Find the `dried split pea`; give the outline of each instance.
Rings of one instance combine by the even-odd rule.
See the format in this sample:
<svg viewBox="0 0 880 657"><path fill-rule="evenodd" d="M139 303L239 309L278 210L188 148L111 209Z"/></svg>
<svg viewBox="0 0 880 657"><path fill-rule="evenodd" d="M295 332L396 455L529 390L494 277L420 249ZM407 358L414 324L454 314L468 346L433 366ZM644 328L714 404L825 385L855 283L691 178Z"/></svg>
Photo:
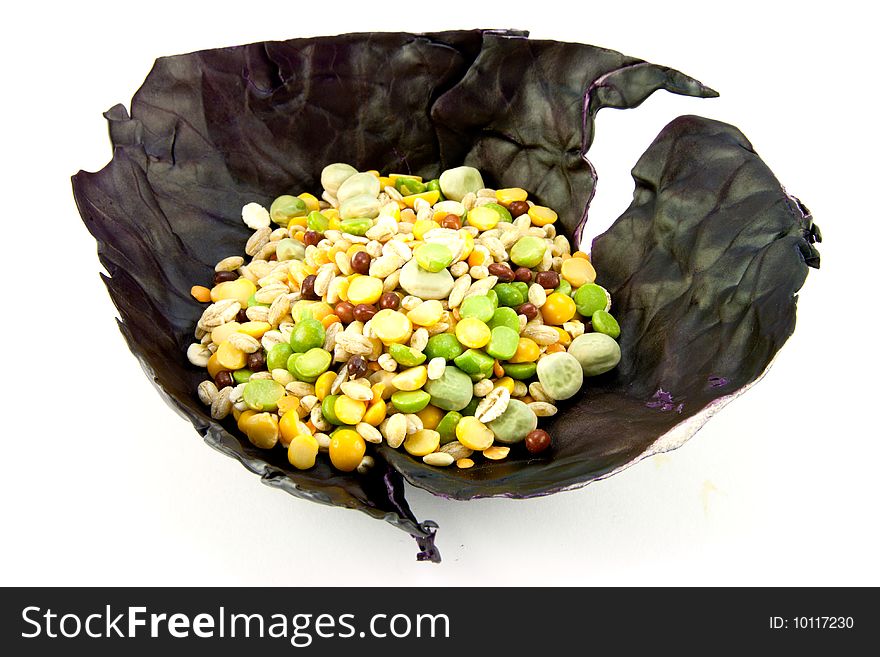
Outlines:
<svg viewBox="0 0 880 657"><path fill-rule="evenodd" d="M515 381L510 377L505 376L498 379L495 383L495 388L503 388L507 389L509 393L513 393L515 385Z"/></svg>
<svg viewBox="0 0 880 657"><path fill-rule="evenodd" d="M216 354L212 354L208 361L207 366L207 372L211 378L216 378L219 373L225 369L218 361Z"/></svg>
<svg viewBox="0 0 880 657"><path fill-rule="evenodd" d="M404 197L403 201L406 206L411 208L415 205L415 200L421 198L431 205L433 205L439 201L440 191L428 191L409 195Z"/></svg>
<svg viewBox="0 0 880 657"><path fill-rule="evenodd" d="M248 306L248 301L256 291L256 285L246 278L242 277L233 281L227 281L219 284L211 290L211 301L215 302L226 299L234 299L240 303L243 308Z"/></svg>
<svg viewBox="0 0 880 657"><path fill-rule="evenodd" d="M485 458L492 460L501 460L507 457L510 451L510 448L506 446L492 446L483 451L482 453Z"/></svg>
<svg viewBox="0 0 880 657"><path fill-rule="evenodd" d="M261 412L250 416L241 423L244 431L251 443L262 449L269 449L275 446L278 441L279 435L279 422L276 415L266 412Z"/></svg>
<svg viewBox="0 0 880 657"><path fill-rule="evenodd" d="M362 421L372 426L376 427L384 421L387 415L387 404L383 399L374 397L374 400L371 402L363 416Z"/></svg>
<svg viewBox="0 0 880 657"><path fill-rule="evenodd" d="M314 384L315 388L315 394L319 401L323 401L326 396L330 394L330 390L337 375L332 371L327 371L320 375Z"/></svg>
<svg viewBox="0 0 880 657"><path fill-rule="evenodd" d="M288 447L288 459L291 465L301 470L309 469L315 465L316 460L319 449L319 443L312 435L306 434L300 434L293 438Z"/></svg>
<svg viewBox="0 0 880 657"><path fill-rule="evenodd" d="M303 193L298 195L298 197L305 202L307 212L319 211L319 203L317 198L313 195L309 193Z"/></svg>
<svg viewBox="0 0 880 657"><path fill-rule="evenodd" d="M408 312L407 316L413 324L426 327L430 327L435 325L441 320L444 310L442 304L439 300L426 300Z"/></svg>
<svg viewBox="0 0 880 657"><path fill-rule="evenodd" d="M198 301L204 303L211 301L211 290L206 287L202 286L193 286L191 289L191 295Z"/></svg>
<svg viewBox="0 0 880 657"><path fill-rule="evenodd" d="M570 320L574 317L576 310L576 304L572 298L562 293L554 292L547 296L545 303L541 308L541 313L545 323L551 325L558 326ZM582 263L587 261L579 260Z"/></svg>
<svg viewBox="0 0 880 657"><path fill-rule="evenodd" d="M476 451L482 451L490 447L494 440L494 434L487 426L472 416L463 416L455 428L456 437L460 443L469 449Z"/></svg>
<svg viewBox="0 0 880 657"><path fill-rule="evenodd" d="M488 326L483 322L478 319L472 317L468 317L460 320L456 325L455 330L455 334L460 343L472 349L478 349L488 344L491 337L491 332Z"/></svg>
<svg viewBox="0 0 880 657"><path fill-rule="evenodd" d="M416 414L421 420L425 429L435 430L445 415L446 412L430 404Z"/></svg>
<svg viewBox="0 0 880 657"><path fill-rule="evenodd" d="M371 321L371 327L376 336L386 345L393 343L403 343L408 342L412 334L412 322L407 316L398 311L390 309L382 309L374 315Z"/></svg>
<svg viewBox="0 0 880 657"><path fill-rule="evenodd" d="M417 240L422 240L425 234L433 229L440 228L440 225L436 221L429 219L427 220L417 220L413 226L413 235Z"/></svg>
<svg viewBox="0 0 880 657"><path fill-rule="evenodd" d="M268 322L260 321L250 321L241 324L237 331L255 338L260 339L267 332L273 328Z"/></svg>
<svg viewBox="0 0 880 657"><path fill-rule="evenodd" d="M459 261L468 259L474 248L475 244L473 236L472 234L462 228L459 232L459 236L464 240L464 244L461 255L459 257Z"/></svg>
<svg viewBox="0 0 880 657"><path fill-rule="evenodd" d="M300 419L295 409L291 410L283 414L279 422L279 428L281 435L281 439L282 445L286 446L290 444L293 439L298 435L305 434L311 434L311 432L305 424Z"/></svg>
<svg viewBox="0 0 880 657"><path fill-rule="evenodd" d="M386 389L389 386L384 382L378 381L373 383L371 387L371 391L373 394L373 400L386 399L390 396L391 392L386 393Z"/></svg>
<svg viewBox="0 0 880 657"><path fill-rule="evenodd" d="M249 418L256 414L256 411L248 409L247 410L240 412L236 420L238 429L244 433L246 424Z"/></svg>
<svg viewBox="0 0 880 657"><path fill-rule="evenodd" d="M300 402L299 398L292 395L286 395L277 401L278 414L282 416L291 411L295 411L299 408Z"/></svg>
<svg viewBox="0 0 880 657"><path fill-rule="evenodd" d="M218 345L226 341L231 334L237 332L241 332L240 330L242 325L234 321L220 325L211 332L211 340Z"/></svg>
<svg viewBox="0 0 880 657"><path fill-rule="evenodd" d="M349 302L355 305L362 304L376 304L383 293L383 283L381 279L368 276L358 275L352 279L349 285L347 293Z"/></svg>
<svg viewBox="0 0 880 657"><path fill-rule="evenodd" d="M355 431L351 429L339 429L332 434L329 450L329 456L334 467L341 471L346 472L354 471L360 464L366 450L366 444L362 437Z"/></svg>
<svg viewBox="0 0 880 657"><path fill-rule="evenodd" d="M516 354L508 360L511 364L535 362L540 354L540 347L534 341L529 338L519 338Z"/></svg>
<svg viewBox="0 0 880 657"><path fill-rule="evenodd" d="M585 284L594 282L596 278L596 272L589 260L581 257L573 257L563 261L560 272L563 278L569 282L573 288L577 288Z"/></svg>
<svg viewBox="0 0 880 657"><path fill-rule="evenodd" d="M478 245L473 248L467 259L467 262L470 267L481 266L487 266L492 263L492 258L487 248L481 245Z"/></svg>
<svg viewBox="0 0 880 657"><path fill-rule="evenodd" d="M422 429L408 436L404 442L403 446L406 451L413 456L422 457L433 452L439 447L440 439L440 435L437 431L428 429Z"/></svg>
<svg viewBox="0 0 880 657"><path fill-rule="evenodd" d="M496 197L499 204L506 206L515 201L525 201L527 198L527 193L524 189L518 188L506 188L497 190Z"/></svg>
<svg viewBox="0 0 880 657"><path fill-rule="evenodd" d="M475 207L467 215L467 223L477 228L482 231L490 230L496 227L500 220L500 215L495 211L490 208L484 207Z"/></svg>
<svg viewBox="0 0 880 657"><path fill-rule="evenodd" d="M409 368L397 375L391 380L391 384L399 391L414 391L419 389L427 382L427 370L426 366L421 365L415 367Z"/></svg>
<svg viewBox="0 0 880 657"><path fill-rule="evenodd" d="M322 319L321 322L325 329L330 327L329 326L334 323L339 322L342 320L335 314L329 314Z"/></svg>
<svg viewBox="0 0 880 657"><path fill-rule="evenodd" d="M533 225L538 226L544 226L554 223L558 218L557 213L552 209L542 206L535 205L529 209L528 214Z"/></svg>
<svg viewBox="0 0 880 657"><path fill-rule="evenodd" d="M344 395L340 395L336 400L334 406L334 413L340 422L347 425L355 425L362 420L365 414L367 407L365 402L354 400Z"/></svg>
<svg viewBox="0 0 880 657"><path fill-rule="evenodd" d="M237 370L245 367L247 360L247 355L242 351L235 347L227 340L220 344L215 354L219 365L228 370Z"/></svg>

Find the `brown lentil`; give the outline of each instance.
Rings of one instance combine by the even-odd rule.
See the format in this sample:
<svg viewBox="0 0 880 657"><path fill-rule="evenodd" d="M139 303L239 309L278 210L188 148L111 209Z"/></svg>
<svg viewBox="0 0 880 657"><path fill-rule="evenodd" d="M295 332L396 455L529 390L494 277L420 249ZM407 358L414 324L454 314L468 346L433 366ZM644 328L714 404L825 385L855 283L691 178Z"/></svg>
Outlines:
<svg viewBox="0 0 880 657"><path fill-rule="evenodd" d="M340 301L334 308L335 313L343 324L348 324L354 321L354 305L347 301Z"/></svg>
<svg viewBox="0 0 880 657"><path fill-rule="evenodd" d="M531 270L525 267L518 267L515 272L515 280L518 282L523 282L530 283L532 278L532 274Z"/></svg>
<svg viewBox="0 0 880 657"><path fill-rule="evenodd" d="M359 274L368 275L370 266L372 259L370 255L365 251L357 251L351 258L351 266L353 271Z"/></svg>
<svg viewBox="0 0 880 657"><path fill-rule="evenodd" d="M512 201L507 207L508 210L513 218L516 218L527 213L530 207L526 201Z"/></svg>
<svg viewBox="0 0 880 657"><path fill-rule="evenodd" d="M315 246L321 241L321 236L317 231L309 230L305 232L303 239L305 246Z"/></svg>
<svg viewBox="0 0 880 657"><path fill-rule="evenodd" d="M530 303L523 303L518 309L518 313L525 316L528 320L532 320L536 318L538 313L538 309L534 304Z"/></svg>
<svg viewBox="0 0 880 657"><path fill-rule="evenodd" d="M301 298L308 300L318 300L320 299L319 295L315 292L314 286L315 286L316 275L313 274L305 277L301 285Z"/></svg>
<svg viewBox="0 0 880 657"><path fill-rule="evenodd" d="M449 229L458 230L461 228L461 218L457 215L449 214L441 219L440 223L441 227Z"/></svg>
<svg viewBox="0 0 880 657"><path fill-rule="evenodd" d="M498 277L499 282L512 282L515 278L515 273L506 263L494 263L488 266L488 273Z"/></svg>
<svg viewBox="0 0 880 657"><path fill-rule="evenodd" d="M263 350L259 350L253 353L252 353L247 356L247 368L254 372L266 370L266 359Z"/></svg>
<svg viewBox="0 0 880 657"><path fill-rule="evenodd" d="M378 312L375 306L371 304L359 304L354 306L353 313L355 319L362 322L369 321Z"/></svg>
<svg viewBox="0 0 880 657"><path fill-rule="evenodd" d="M546 290L552 290L557 288L560 284L560 275L555 271L550 270L536 273L535 282Z"/></svg>
<svg viewBox="0 0 880 657"><path fill-rule="evenodd" d="M368 367L366 359L362 356L356 355L351 357L347 363L347 370L350 378L360 378L366 375Z"/></svg>
<svg viewBox="0 0 880 657"><path fill-rule="evenodd" d="M380 298L378 304L380 309L386 309L397 310L400 305L400 297L395 292L385 292Z"/></svg>
<svg viewBox="0 0 880 657"><path fill-rule="evenodd" d="M551 439L549 434L545 431L541 429L536 429L529 433L525 439L525 445L528 451L533 454L537 454L542 452L549 448L551 444Z"/></svg>
<svg viewBox="0 0 880 657"><path fill-rule="evenodd" d="M226 387L235 385L235 383L231 372L227 370L223 370L218 372L215 378L215 383L218 389L222 389Z"/></svg>
<svg viewBox="0 0 880 657"><path fill-rule="evenodd" d="M236 272L232 271L220 271L214 273L213 278L213 285L215 286L221 283L226 282L237 280L239 276Z"/></svg>

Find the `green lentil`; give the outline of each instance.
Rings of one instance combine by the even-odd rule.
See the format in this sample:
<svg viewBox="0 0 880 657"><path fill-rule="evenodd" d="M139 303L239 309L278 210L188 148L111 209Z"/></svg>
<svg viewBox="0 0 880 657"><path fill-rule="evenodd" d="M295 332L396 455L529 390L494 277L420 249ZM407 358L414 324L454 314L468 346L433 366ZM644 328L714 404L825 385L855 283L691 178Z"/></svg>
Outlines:
<svg viewBox="0 0 880 657"><path fill-rule="evenodd" d="M243 390L243 400L251 410L272 412L277 410L277 401L285 395L285 388L281 385L273 380L267 379L255 379L246 383Z"/></svg>
<svg viewBox="0 0 880 657"><path fill-rule="evenodd" d="M499 306L516 307L523 304L525 298L521 291L515 287L510 283L502 283L495 286L493 289L497 295Z"/></svg>
<svg viewBox="0 0 880 657"><path fill-rule="evenodd" d="M503 366L506 375L518 380L525 380L534 376L536 371L537 366L536 363L505 363Z"/></svg>
<svg viewBox="0 0 880 657"><path fill-rule="evenodd" d="M606 311L608 307L609 296L606 290L602 287L593 283L587 283L578 288L575 292L573 296L577 309L578 313L585 317L590 317L598 310Z"/></svg>
<svg viewBox="0 0 880 657"><path fill-rule="evenodd" d="M391 401L395 408L404 413L416 413L424 409L431 402L431 396L423 390L417 390L415 391L398 391L392 394Z"/></svg>
<svg viewBox="0 0 880 657"><path fill-rule="evenodd" d="M373 223L370 218L364 217L359 217L357 218L344 219L340 221L340 230L343 232L358 236L362 236L369 230Z"/></svg>
<svg viewBox="0 0 880 657"><path fill-rule="evenodd" d="M494 359L482 351L474 349L469 349L453 360L456 366L463 371L469 374L476 375L486 375L491 374L494 364Z"/></svg>
<svg viewBox="0 0 880 657"><path fill-rule="evenodd" d="M342 423L336 415L334 409L336 401L340 395L327 395L322 402L321 407L321 411L324 418L330 423L334 425L342 425Z"/></svg>
<svg viewBox="0 0 880 657"><path fill-rule="evenodd" d="M459 310L461 318L473 317L487 324L493 317L495 309L490 299L484 296L472 296L464 299Z"/></svg>
<svg viewBox="0 0 880 657"><path fill-rule="evenodd" d="M453 253L446 245L438 243L426 243L418 248L415 252L415 257L420 267L430 272L438 272L446 268L451 264L454 257Z"/></svg>
<svg viewBox="0 0 880 657"><path fill-rule="evenodd" d="M492 329L490 341L485 348L488 355L501 360L506 360L514 356L517 350L519 339L519 332L505 326L498 326Z"/></svg>
<svg viewBox="0 0 880 657"><path fill-rule="evenodd" d="M522 237L514 244L509 253L511 261L518 266L533 268L539 265L543 259L546 248L546 244L544 240L535 236L528 235Z"/></svg>
<svg viewBox="0 0 880 657"><path fill-rule="evenodd" d="M592 315L591 321L594 331L608 335L616 339L620 334L620 327L617 321L611 314L604 310L597 310Z"/></svg>
<svg viewBox="0 0 880 657"><path fill-rule="evenodd" d="M293 351L292 347L287 343L279 343L272 346L267 352L266 357L267 369L270 371L274 369L282 369L287 367L287 362Z"/></svg>
<svg viewBox="0 0 880 657"><path fill-rule="evenodd" d="M295 370L295 374L304 380L314 380L329 368L332 360L332 355L327 351L319 347L315 347L302 354L295 362L294 366Z"/></svg>
<svg viewBox="0 0 880 657"><path fill-rule="evenodd" d="M292 330L289 342L293 351L303 353L313 348L323 346L326 335L325 330L320 321L308 317L302 319L297 323Z"/></svg>
<svg viewBox="0 0 880 657"><path fill-rule="evenodd" d="M236 384L242 384L247 382L253 373L251 370L245 368L234 371L232 375L234 380Z"/></svg>
<svg viewBox="0 0 880 657"><path fill-rule="evenodd" d="M572 286L568 281L564 279L560 279L560 283L558 287L553 291L564 294L568 296L572 296Z"/></svg>
<svg viewBox="0 0 880 657"><path fill-rule="evenodd" d="M436 429L440 435L440 441L442 445L456 440L455 429L462 416L459 412L453 411L449 411L441 420L437 426Z"/></svg>
<svg viewBox="0 0 880 657"><path fill-rule="evenodd" d="M388 346L388 351L394 360L401 365L408 367L418 366L426 360L426 355L405 345L394 343Z"/></svg>
<svg viewBox="0 0 880 657"><path fill-rule="evenodd" d="M307 227L311 230L322 233L329 228L329 219L319 211L311 211L307 218Z"/></svg>
<svg viewBox="0 0 880 657"><path fill-rule="evenodd" d="M499 307L494 312L493 316L487 325L492 329L501 326L509 328L519 333L520 329L520 325L517 312L512 307Z"/></svg>
<svg viewBox="0 0 880 657"><path fill-rule="evenodd" d="M441 357L448 361L453 360L464 352L464 348L454 334L448 333L435 335L430 337L425 348L425 354L428 359L432 359L437 357Z"/></svg>

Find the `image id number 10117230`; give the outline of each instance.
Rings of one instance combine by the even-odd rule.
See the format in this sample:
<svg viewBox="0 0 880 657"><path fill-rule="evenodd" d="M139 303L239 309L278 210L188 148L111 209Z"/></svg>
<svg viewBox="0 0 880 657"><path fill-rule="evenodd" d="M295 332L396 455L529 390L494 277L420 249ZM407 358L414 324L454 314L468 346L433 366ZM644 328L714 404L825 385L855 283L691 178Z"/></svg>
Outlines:
<svg viewBox="0 0 880 657"><path fill-rule="evenodd" d="M842 629L853 629L854 625L854 619L850 616L798 616L789 618L785 618L780 616L772 616L770 619L770 628L773 629Z"/></svg>

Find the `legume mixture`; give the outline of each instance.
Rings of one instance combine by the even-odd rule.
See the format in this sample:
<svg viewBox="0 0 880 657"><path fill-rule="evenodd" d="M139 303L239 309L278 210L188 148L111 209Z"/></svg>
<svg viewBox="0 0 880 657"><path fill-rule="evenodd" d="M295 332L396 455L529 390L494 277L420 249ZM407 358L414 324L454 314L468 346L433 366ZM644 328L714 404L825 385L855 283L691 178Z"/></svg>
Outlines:
<svg viewBox="0 0 880 657"><path fill-rule="evenodd" d="M473 468L475 452L489 460L503 460L518 442L531 454L541 454L552 447L552 437L538 426L539 418L555 415L558 401L575 396L586 378L611 371L620 361L619 326L611 312L611 295L595 282L596 274L588 254L572 250L567 238L556 233L557 212L531 202L524 188L487 189L478 170L462 165L426 182L419 176L362 171L338 162L322 169L322 199L307 193L279 196L268 210L255 202L243 206L241 219L254 231L243 249L249 260L234 254L217 263L211 287L194 286L190 292L197 301L207 303L186 356L193 365L206 368L209 377L198 386L198 395L217 421L231 415L252 444L262 449L286 448L290 464L299 469L312 468L323 451L337 470L364 472L374 464L366 443L386 443L436 467Z"/></svg>

